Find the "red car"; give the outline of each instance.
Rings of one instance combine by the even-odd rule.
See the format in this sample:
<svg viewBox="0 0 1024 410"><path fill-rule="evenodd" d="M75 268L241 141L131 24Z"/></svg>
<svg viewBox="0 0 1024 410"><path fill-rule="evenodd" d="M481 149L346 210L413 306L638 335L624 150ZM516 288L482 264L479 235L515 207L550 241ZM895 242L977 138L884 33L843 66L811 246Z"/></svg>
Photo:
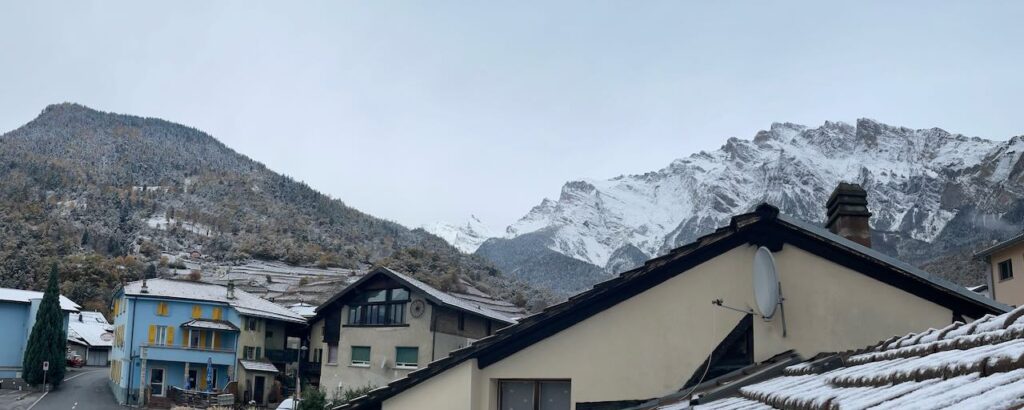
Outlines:
<svg viewBox="0 0 1024 410"><path fill-rule="evenodd" d="M84 366L84 361L80 356L76 355L73 356L68 358L67 359L66 363L68 367L80 367Z"/></svg>

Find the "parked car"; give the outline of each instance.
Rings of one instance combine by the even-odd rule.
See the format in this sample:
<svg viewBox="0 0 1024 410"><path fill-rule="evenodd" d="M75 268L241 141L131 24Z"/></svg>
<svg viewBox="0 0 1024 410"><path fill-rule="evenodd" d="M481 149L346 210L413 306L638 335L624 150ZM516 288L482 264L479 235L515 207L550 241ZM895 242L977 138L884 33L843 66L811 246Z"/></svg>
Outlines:
<svg viewBox="0 0 1024 410"><path fill-rule="evenodd" d="M292 398L287 398L278 405L276 409L279 410L294 410L298 408L299 401Z"/></svg>
<svg viewBox="0 0 1024 410"><path fill-rule="evenodd" d="M81 356L80 356L76 354L75 355L68 357L66 363L68 367L83 367L85 363Z"/></svg>

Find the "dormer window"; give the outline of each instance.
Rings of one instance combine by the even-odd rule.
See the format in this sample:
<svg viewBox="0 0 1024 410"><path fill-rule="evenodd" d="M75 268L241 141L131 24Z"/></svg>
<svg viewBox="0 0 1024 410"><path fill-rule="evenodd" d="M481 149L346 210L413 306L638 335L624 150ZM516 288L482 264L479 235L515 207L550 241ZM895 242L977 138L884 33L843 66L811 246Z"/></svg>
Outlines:
<svg viewBox="0 0 1024 410"><path fill-rule="evenodd" d="M405 307L410 298L409 290L402 288L393 288L389 289L383 289L367 290L357 294L349 304L348 325L373 325L384 326L405 324Z"/></svg>

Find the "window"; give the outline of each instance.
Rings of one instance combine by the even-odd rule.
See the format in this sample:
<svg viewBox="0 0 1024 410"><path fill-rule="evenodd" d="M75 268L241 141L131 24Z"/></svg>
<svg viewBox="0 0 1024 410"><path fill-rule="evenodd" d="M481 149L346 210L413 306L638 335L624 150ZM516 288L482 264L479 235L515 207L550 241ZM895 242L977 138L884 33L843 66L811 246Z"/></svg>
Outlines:
<svg viewBox="0 0 1024 410"><path fill-rule="evenodd" d="M570 410L570 381L546 380L540 381L532 380L504 380L499 382L499 410Z"/></svg>
<svg viewBox="0 0 1024 410"><path fill-rule="evenodd" d="M396 347L396 356L395 363L397 368L414 368L418 367L418 347Z"/></svg>
<svg viewBox="0 0 1024 410"><path fill-rule="evenodd" d="M158 302L157 306L157 310L156 314L160 316L168 316L169 312L169 308L167 303L165 302Z"/></svg>
<svg viewBox="0 0 1024 410"><path fill-rule="evenodd" d="M193 304L191 318L196 319L201 318L202 314L202 310L200 305L194 305Z"/></svg>
<svg viewBox="0 0 1024 410"><path fill-rule="evenodd" d="M246 329L250 331L256 331L258 328L258 323L257 319L253 318L248 318L246 322Z"/></svg>
<svg viewBox="0 0 1024 410"><path fill-rule="evenodd" d="M381 290L369 290L357 295L349 305L348 325L398 325L405 324L405 308L409 298L409 290L400 288Z"/></svg>
<svg viewBox="0 0 1024 410"><path fill-rule="evenodd" d="M1013 278L1012 263L1009 259L998 263L999 280L1002 281L1008 280Z"/></svg>
<svg viewBox="0 0 1024 410"><path fill-rule="evenodd" d="M218 307L214 307L212 311L212 319L215 320L222 320L222 308Z"/></svg>
<svg viewBox="0 0 1024 410"><path fill-rule="evenodd" d="M338 347L336 343L328 344L328 348L327 361L328 364L337 364L338 362L337 358L338 354Z"/></svg>
<svg viewBox="0 0 1024 410"><path fill-rule="evenodd" d="M256 360L256 352L254 347L249 346L245 346L243 349L243 357L247 360Z"/></svg>
<svg viewBox="0 0 1024 410"><path fill-rule="evenodd" d="M355 366L369 367L370 362L370 358L371 348L368 346L352 346L351 351L351 358L350 365ZM328 360L330 361L330 354L329 352Z"/></svg>
<svg viewBox="0 0 1024 410"><path fill-rule="evenodd" d="M262 348L260 347L256 347L255 350L255 360L261 360L262 358Z"/></svg>
<svg viewBox="0 0 1024 410"><path fill-rule="evenodd" d="M320 348L313 348L312 353L309 358L309 362L312 363L320 363L322 359L322 349Z"/></svg>
<svg viewBox="0 0 1024 410"><path fill-rule="evenodd" d="M160 346L173 344L173 328L169 328L166 326L162 326L150 325L149 330L149 345L153 345Z"/></svg>
<svg viewBox="0 0 1024 410"><path fill-rule="evenodd" d="M152 368L150 372L150 386L151 394L155 396L161 396L161 397L165 395L164 388L164 369L158 368Z"/></svg>

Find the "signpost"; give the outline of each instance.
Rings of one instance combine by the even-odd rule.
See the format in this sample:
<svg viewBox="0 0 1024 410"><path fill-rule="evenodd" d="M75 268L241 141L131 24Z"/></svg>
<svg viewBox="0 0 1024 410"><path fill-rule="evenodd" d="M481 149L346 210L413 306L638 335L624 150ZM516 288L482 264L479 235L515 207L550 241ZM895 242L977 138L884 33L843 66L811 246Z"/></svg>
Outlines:
<svg viewBox="0 0 1024 410"><path fill-rule="evenodd" d="M43 380L44 387L48 392L48 386L46 383L47 374L49 369L49 361L43 361L42 365L43 373L44 371Z"/></svg>

